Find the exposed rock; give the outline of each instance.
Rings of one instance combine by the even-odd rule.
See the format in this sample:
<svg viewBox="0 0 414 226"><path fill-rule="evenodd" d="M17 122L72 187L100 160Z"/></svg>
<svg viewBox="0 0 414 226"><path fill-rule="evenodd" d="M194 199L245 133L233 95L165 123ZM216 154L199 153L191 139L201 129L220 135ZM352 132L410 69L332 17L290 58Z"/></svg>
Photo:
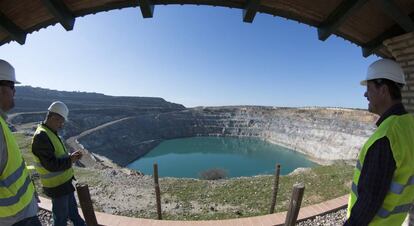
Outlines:
<svg viewBox="0 0 414 226"><path fill-rule="evenodd" d="M236 107L193 108L181 111L133 117L105 127L81 137L77 140L87 149L101 156L104 156L123 167L149 151L162 140L196 136L220 136L257 137L292 149L303 153L316 160L322 161L345 160L356 159L359 148L374 129L375 116L365 111L360 110L340 109L312 108L307 109L260 107Z"/></svg>
<svg viewBox="0 0 414 226"><path fill-rule="evenodd" d="M296 175L311 171L311 168L297 168L292 172L287 175Z"/></svg>
<svg viewBox="0 0 414 226"><path fill-rule="evenodd" d="M50 103L55 100L61 100L68 104L70 111L69 120L61 134L66 139L71 149L81 149L90 154L83 160L83 164L90 165L97 161L103 161L111 165L125 166L135 160L144 155L164 140L178 138L198 136L217 136L256 137L304 153L316 161L323 163L338 160L351 160L357 158L357 153L361 146L374 129L375 116L363 110L332 108L284 108L253 106L210 107L201 107L186 109L181 105L167 102L160 98L130 97L114 97L95 93L65 92L29 87L17 87L15 113L9 119L17 128L32 134L38 122L44 119L45 111Z"/></svg>
<svg viewBox="0 0 414 226"><path fill-rule="evenodd" d="M60 91L24 86L18 86L16 89L15 101L16 105L12 111L9 120L12 124L23 124L44 121L47 109L52 102L58 100L63 101L68 107L70 111L69 117L69 121L65 123L65 127L61 134L65 139L79 134L87 130L95 128L103 124L124 118L138 115L153 114L181 110L185 109L183 105L168 102L161 98L147 97L121 97L109 96L97 93L75 92L70 92Z"/></svg>

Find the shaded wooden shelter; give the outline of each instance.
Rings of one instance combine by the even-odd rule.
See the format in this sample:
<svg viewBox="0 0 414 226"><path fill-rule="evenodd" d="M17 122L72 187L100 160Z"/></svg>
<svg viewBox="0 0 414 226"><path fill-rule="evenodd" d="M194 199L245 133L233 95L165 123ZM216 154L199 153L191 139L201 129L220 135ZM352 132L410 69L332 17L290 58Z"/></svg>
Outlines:
<svg viewBox="0 0 414 226"><path fill-rule="evenodd" d="M318 32L318 39L324 41L332 35L336 35L352 42L361 47L363 56L366 57L373 54L383 57L396 59L402 66L406 74L407 85L403 91L403 102L408 110L414 114L414 0L0 0L0 45L14 41L24 45L27 34L55 24L59 23L68 31L73 29L76 18L90 14L129 7L137 7L137 17L139 10L144 18L153 18L154 6L158 5L185 4L219 6L241 9L241 17L244 22L252 23L257 13L264 13L297 21L315 27ZM411 211L411 219L414 215Z"/></svg>
<svg viewBox="0 0 414 226"><path fill-rule="evenodd" d="M410 32L414 32L414 0L18 0L0 0L0 45L13 41L24 44L28 34L54 24L59 23L68 31L73 29L76 18L90 14L129 7L136 7L137 15L141 13L144 18L153 18L155 5L183 4L220 6L240 9L241 19L245 22L251 23L257 13L264 13L297 21L315 27L318 32L318 39L324 41L332 35L337 35L361 47L363 56L367 57L372 54L388 58L393 58L402 64L407 75L408 86L404 90L403 95L405 104L410 111L414 113L414 62L414 35Z"/></svg>

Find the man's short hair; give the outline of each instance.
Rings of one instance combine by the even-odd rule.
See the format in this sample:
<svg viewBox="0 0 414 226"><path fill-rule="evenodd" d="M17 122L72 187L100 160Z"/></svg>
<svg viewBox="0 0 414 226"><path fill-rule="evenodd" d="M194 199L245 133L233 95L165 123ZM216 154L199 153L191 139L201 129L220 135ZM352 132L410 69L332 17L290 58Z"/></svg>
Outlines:
<svg viewBox="0 0 414 226"><path fill-rule="evenodd" d="M63 117L58 114L53 112L48 111L46 117L46 119L49 119L53 116L58 116Z"/></svg>
<svg viewBox="0 0 414 226"><path fill-rule="evenodd" d="M383 85L386 85L388 88L392 100L402 100L401 90L404 85L402 84L397 83L388 79L375 79L373 80L372 80L377 88Z"/></svg>

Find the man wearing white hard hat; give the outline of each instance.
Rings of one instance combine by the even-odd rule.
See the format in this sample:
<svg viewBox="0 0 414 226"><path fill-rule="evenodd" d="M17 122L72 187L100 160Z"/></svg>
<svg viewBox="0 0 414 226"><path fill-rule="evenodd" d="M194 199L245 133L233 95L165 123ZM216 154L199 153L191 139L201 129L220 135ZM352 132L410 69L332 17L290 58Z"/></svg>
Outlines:
<svg viewBox="0 0 414 226"><path fill-rule="evenodd" d="M16 81L14 68L6 61L0 59L0 122L1 126L0 133L0 226L27 226L41 226L40 222L37 216L38 209L34 186L31 180L24 160L17 144L6 122L7 117L6 113L14 107L14 99L15 89L14 85L19 82Z"/></svg>
<svg viewBox="0 0 414 226"><path fill-rule="evenodd" d="M35 162L35 168L39 175L43 187L44 193L52 199L52 217L54 226L66 226L68 218L73 222L74 226L86 226L85 222L80 216L78 212L77 205L74 195L75 188L72 183L74 175L72 164L80 159L82 155L80 151L76 151L70 154L67 151L58 133L63 127L68 118L69 111L67 107L63 102L55 101L49 106L46 118L37 128L32 141L32 151Z"/></svg>
<svg viewBox="0 0 414 226"><path fill-rule="evenodd" d="M361 149L354 172L353 181L348 206L348 218L344 225L401 225L405 218L410 207L414 200L414 116L406 111L401 101L401 88L406 84L404 73L399 64L392 60L382 59L371 64L368 69L366 79L360 83L367 87L364 95L369 102L368 109L371 112L380 116L376 123L377 128L373 134L366 142Z"/></svg>

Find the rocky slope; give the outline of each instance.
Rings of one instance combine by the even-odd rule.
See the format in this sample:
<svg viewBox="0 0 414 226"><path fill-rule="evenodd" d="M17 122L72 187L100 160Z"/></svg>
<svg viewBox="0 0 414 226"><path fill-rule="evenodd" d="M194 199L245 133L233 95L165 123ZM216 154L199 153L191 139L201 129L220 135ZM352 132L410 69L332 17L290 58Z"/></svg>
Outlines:
<svg viewBox="0 0 414 226"><path fill-rule="evenodd" d="M60 91L24 86L16 86L15 107L10 113L9 121L13 124L18 126L26 125L26 129L34 129L35 125L44 119L48 106L54 101L59 100L64 102L70 110L69 121L65 123L65 128L61 134L65 139L79 134L87 130L92 129L106 123L121 119L126 117L149 114L155 114L186 109L183 105L168 102L161 98L145 97L115 97L96 93L76 92L70 92Z"/></svg>
<svg viewBox="0 0 414 226"><path fill-rule="evenodd" d="M320 162L341 159L354 159L359 148L374 129L375 116L363 110L324 108L283 108L252 106L202 107L187 109L181 105L167 102L159 98L118 98L97 94L62 92L20 86L17 92L16 110L9 119L16 129L29 134L34 132L37 123L43 119L48 105L55 100L62 100L70 106L70 119L62 133L71 149L86 148L90 155L83 156L82 163L91 167L83 168L75 167L78 181L89 184L96 209L108 213L151 218L156 216L153 187L153 178L149 175L143 175L134 171L112 165L124 166L143 155L164 140L176 138L198 136L217 136L256 137L285 146L304 153ZM239 198L244 200L243 196L238 196L233 199L216 200L212 199L224 193L220 190L209 197L208 192L214 188L222 186L225 192L232 187L244 195L247 191L241 184L252 186L253 192L247 196L252 197L257 194L270 194L272 178L268 177L267 186L259 177L209 182L164 178L160 180L163 195L163 211L172 219L187 219L188 215L213 219L210 215L217 212L217 216L226 213L228 218L240 217L241 211L246 216L264 214L255 208L246 208ZM307 190L307 204L323 200L318 194L323 188L314 186L313 181L306 184L311 188L315 187L315 194ZM337 173L320 184L324 186L335 178L352 178L338 171ZM303 181L309 178L303 171L295 180ZM340 181L334 186L349 188L348 182ZM279 193L287 199L291 190L284 189ZM199 187L200 191L187 196L183 192L186 188L189 193ZM257 192L255 188L267 188L266 192ZM314 183L321 182L322 176L317 176ZM288 201L282 201L279 206L286 206ZM199 201L194 203L194 197L198 197ZM327 190L321 193L326 194L332 192ZM267 212L267 199L264 200ZM228 195L237 193L232 190ZM285 181L293 182L288 177ZM260 198L252 198L256 202ZM214 200L206 203L206 199ZM255 202L252 206L258 206Z"/></svg>
<svg viewBox="0 0 414 226"><path fill-rule="evenodd" d="M177 138L197 136L216 136L257 137L292 149L303 153L320 162L355 159L359 148L374 129L375 116L365 111L361 110L326 108L284 108L253 106L205 107L187 109L181 105L168 102L160 98L132 97L114 97L96 93L66 92L28 87L17 87L16 96L16 106L9 120L18 129L23 129L30 133L34 131L37 123L44 119L47 108L52 101L63 100L70 108L70 118L61 134L69 143L73 149L86 148L92 155L89 159L89 164L98 159L124 166L142 156L164 140Z"/></svg>
<svg viewBox="0 0 414 226"><path fill-rule="evenodd" d="M158 110L161 112L166 112L179 109L184 109L183 105L168 102L161 98L153 97L133 97L111 96L97 93L60 91L40 88L36 88L28 86L17 86L15 98L16 105L12 112L26 112L45 111L51 102L58 100L62 101L68 106L70 110L100 110L104 111L108 109L117 109L120 111L134 114L133 111L137 111L141 112L143 110L151 111Z"/></svg>
<svg viewBox="0 0 414 226"><path fill-rule="evenodd" d="M162 140L196 136L217 136L258 137L290 148L308 155L320 162L336 160L348 160L356 158L358 150L365 140L374 129L375 116L365 111L344 109L308 108L308 109L241 106L239 107L213 107L189 109L181 111L132 117L100 128L92 133L88 133L77 138L84 147L97 155L111 160L117 164L123 166L145 154Z"/></svg>

